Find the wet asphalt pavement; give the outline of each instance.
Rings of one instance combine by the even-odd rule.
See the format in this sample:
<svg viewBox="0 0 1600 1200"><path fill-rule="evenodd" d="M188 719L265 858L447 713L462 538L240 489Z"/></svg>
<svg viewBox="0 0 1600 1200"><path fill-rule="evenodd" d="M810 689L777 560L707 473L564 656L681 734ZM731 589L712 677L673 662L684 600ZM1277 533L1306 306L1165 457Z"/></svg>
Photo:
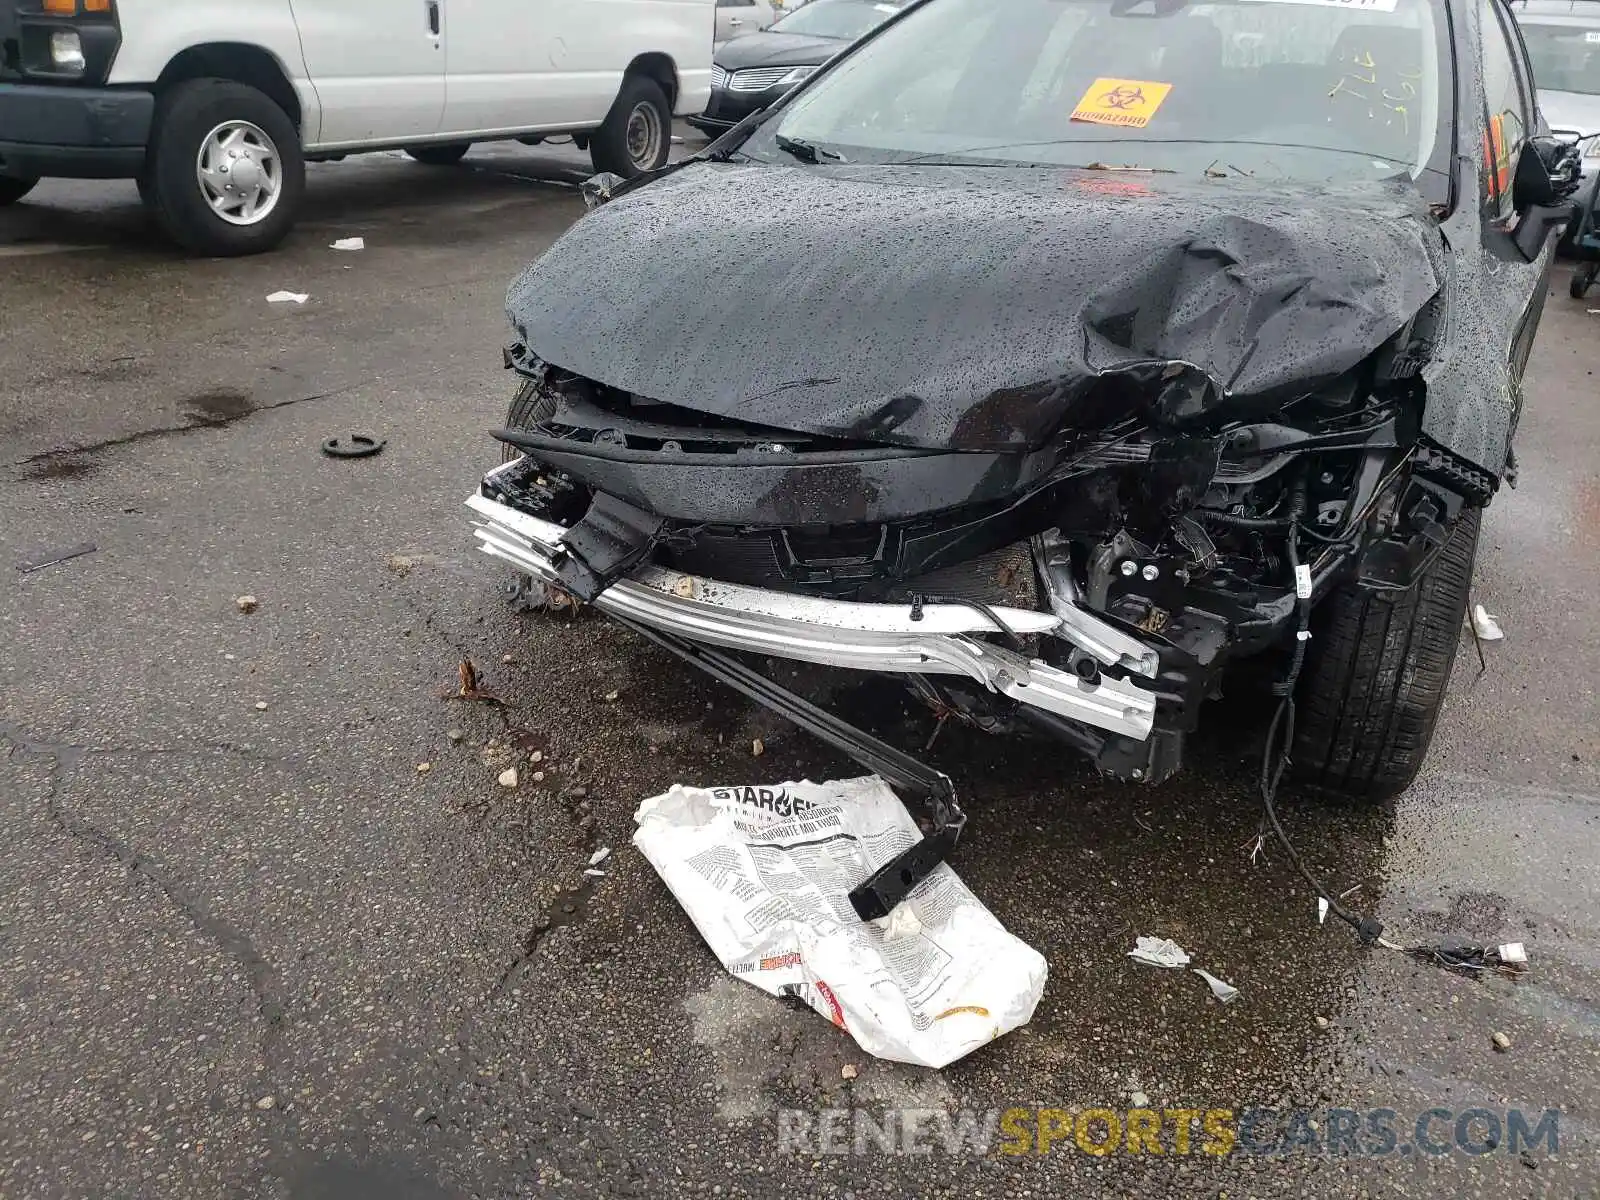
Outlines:
<svg viewBox="0 0 1600 1200"><path fill-rule="evenodd" d="M441 172L390 155L313 168L308 215L284 252L246 261L186 261L152 236L129 185L48 184L0 220L0 935L0 1196L331 1198L674 1195L1594 1196L1600 1188L1600 712L1596 593L1600 590L1600 320L1554 279L1520 433L1521 484L1489 510L1476 596L1506 627L1481 673L1467 637L1425 778L1386 816L1285 795L1282 812L1308 862L1402 939L1524 940L1534 968L1524 981L1465 979L1315 926L1313 897L1275 848L1253 865L1255 742L1227 713L1186 776L1148 793L1100 783L1068 753L945 731L932 756L954 775L972 818L956 868L1008 927L1047 956L1051 979L1032 1025L938 1074L865 1059L836 1029L727 978L629 839L636 802L676 782L757 783L854 773L828 750L602 621L516 614L502 596L503 572L473 552L462 501L488 463L512 385L500 365L506 283L580 213L578 156L514 147ZM1046 1156L780 1153L777 1109L1128 1108L1136 1092L1163 1108L1394 1108L1403 1144L1425 1109L1559 1110L1560 1153L1333 1155L1087 1155L1063 1140ZM1138 933L1171 937L1244 994L1223 1008L1193 975L1134 966L1124 955ZM910 746L930 730L895 694L846 687L838 702ZM354 431L388 439L380 457L338 462L317 452L322 439ZM447 700L469 656L503 706ZM25 575L14 564L85 542L96 551ZM608 877L586 882L581 869L599 846L616 847ZM514 754L524 765L517 790L495 782ZM265 303L280 288L311 294L304 307ZM368 249L338 254L327 243L357 234Z"/></svg>

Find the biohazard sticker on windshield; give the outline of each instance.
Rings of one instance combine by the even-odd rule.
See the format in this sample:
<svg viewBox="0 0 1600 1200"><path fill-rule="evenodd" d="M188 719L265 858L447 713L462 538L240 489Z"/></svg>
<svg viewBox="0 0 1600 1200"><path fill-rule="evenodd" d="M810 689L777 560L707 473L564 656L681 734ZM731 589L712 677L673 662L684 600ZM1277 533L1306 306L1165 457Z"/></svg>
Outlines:
<svg viewBox="0 0 1600 1200"><path fill-rule="evenodd" d="M1142 129L1148 124L1172 88L1171 84L1156 82L1110 78L1098 78L1093 82L1071 114L1071 120Z"/></svg>

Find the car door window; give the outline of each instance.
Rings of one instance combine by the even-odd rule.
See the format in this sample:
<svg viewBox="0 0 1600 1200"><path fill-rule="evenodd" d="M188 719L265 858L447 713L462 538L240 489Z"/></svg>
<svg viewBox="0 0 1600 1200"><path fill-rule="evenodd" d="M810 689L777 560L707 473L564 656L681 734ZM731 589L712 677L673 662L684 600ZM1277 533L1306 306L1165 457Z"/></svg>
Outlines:
<svg viewBox="0 0 1600 1200"><path fill-rule="evenodd" d="M1511 182L1514 164L1531 127L1531 103L1516 64L1520 49L1507 32L1496 0L1484 0L1482 9L1483 73L1486 109L1486 129L1483 148L1486 208L1493 220L1502 221L1513 217Z"/></svg>

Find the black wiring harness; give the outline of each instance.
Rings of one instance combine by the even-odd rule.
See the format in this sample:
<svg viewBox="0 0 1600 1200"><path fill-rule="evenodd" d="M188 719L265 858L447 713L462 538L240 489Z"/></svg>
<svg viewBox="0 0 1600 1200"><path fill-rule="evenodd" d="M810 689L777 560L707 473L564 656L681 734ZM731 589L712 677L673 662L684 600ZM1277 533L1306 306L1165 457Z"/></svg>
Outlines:
<svg viewBox="0 0 1600 1200"><path fill-rule="evenodd" d="M1362 943L1399 951L1418 960L1469 974L1491 972L1515 976L1525 969L1526 956L1521 942L1488 947L1445 941L1435 945L1402 946L1383 938L1384 926L1375 917L1349 911L1307 867L1292 844L1276 812L1275 801L1278 789L1290 763L1295 731L1295 692L1309 642L1312 583L1309 568L1300 562L1298 541L1307 502L1303 478L1291 497L1286 538L1287 558L1297 602L1296 636L1289 664L1282 678L1271 686L1280 701L1268 729L1260 773L1260 788L1266 821L1294 867L1318 896L1321 918L1330 913L1353 928Z"/></svg>

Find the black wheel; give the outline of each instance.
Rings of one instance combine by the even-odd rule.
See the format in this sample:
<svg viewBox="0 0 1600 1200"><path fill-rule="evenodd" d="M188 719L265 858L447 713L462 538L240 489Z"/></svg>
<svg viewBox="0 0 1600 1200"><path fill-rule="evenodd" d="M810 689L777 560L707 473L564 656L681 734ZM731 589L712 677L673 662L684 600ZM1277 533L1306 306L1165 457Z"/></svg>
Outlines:
<svg viewBox="0 0 1600 1200"><path fill-rule="evenodd" d="M24 177L0 176L0 207L8 206L17 202L29 193L39 182L38 178Z"/></svg>
<svg viewBox="0 0 1600 1200"><path fill-rule="evenodd" d="M1408 592L1371 592L1347 583L1326 598L1313 615L1312 636L1298 691L1296 739L1291 761L1301 781L1358 800L1377 802L1391 799L1412 783L1425 757L1446 692L1468 603L1482 509L1463 509L1445 545L1421 579Z"/></svg>
<svg viewBox="0 0 1600 1200"><path fill-rule="evenodd" d="M554 399L550 395L540 392L532 380L523 380L509 408L505 427L513 429L528 429L553 415L555 407ZM509 462L521 455L516 447L502 443L501 463Z"/></svg>
<svg viewBox="0 0 1600 1200"><path fill-rule="evenodd" d="M1569 294L1573 299L1580 300L1586 296L1594 281L1597 268L1597 264L1590 263L1579 265L1575 267L1569 282Z"/></svg>
<svg viewBox="0 0 1600 1200"><path fill-rule="evenodd" d="M471 143L452 143L448 144L408 147L405 152L417 162L428 165L444 167L458 164L470 148Z"/></svg>
<svg viewBox="0 0 1600 1200"><path fill-rule="evenodd" d="M304 163L298 132L284 110L258 89L227 80L201 79L179 83L160 97L141 191L167 235L189 250L207 255L234 256L258 253L275 247L291 228L304 191Z"/></svg>
<svg viewBox="0 0 1600 1200"><path fill-rule="evenodd" d="M630 178L665 165L670 152L672 113L665 94L659 84L646 76L632 75L627 77L604 123L592 136L590 143L591 160L596 171L614 173L624 178Z"/></svg>

